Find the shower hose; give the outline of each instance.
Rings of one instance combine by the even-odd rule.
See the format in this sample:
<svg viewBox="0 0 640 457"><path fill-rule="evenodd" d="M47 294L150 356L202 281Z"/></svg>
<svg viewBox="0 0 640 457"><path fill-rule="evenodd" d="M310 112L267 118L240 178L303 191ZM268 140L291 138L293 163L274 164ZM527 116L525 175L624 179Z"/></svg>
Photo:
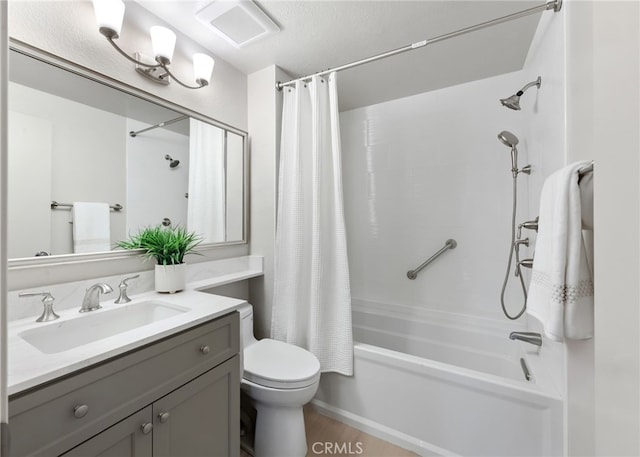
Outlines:
<svg viewBox="0 0 640 457"><path fill-rule="evenodd" d="M502 310L505 316L511 320L515 320L522 316L526 310L527 296L526 288L520 266L520 262L518 249L515 243L517 199L517 175L513 175L513 188L511 230L511 240L507 268L501 292L500 298ZM504 297L510 274L514 253L516 261L515 276L519 278L523 294L523 302L522 309L515 315L510 315L506 308Z"/></svg>

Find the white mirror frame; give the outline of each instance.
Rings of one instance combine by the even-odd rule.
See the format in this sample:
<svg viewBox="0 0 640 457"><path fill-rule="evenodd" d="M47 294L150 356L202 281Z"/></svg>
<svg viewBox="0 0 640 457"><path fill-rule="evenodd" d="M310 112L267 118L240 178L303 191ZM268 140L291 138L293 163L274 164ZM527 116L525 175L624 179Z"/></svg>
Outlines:
<svg viewBox="0 0 640 457"><path fill-rule="evenodd" d="M243 137L243 161L244 165L243 178L243 219L242 240L216 243L204 243L200 246L200 250L206 250L211 248L244 245L248 243L249 205L249 172L248 133L237 128L201 114L157 96L111 78L107 76L14 39L10 39L9 49L57 67L136 97L159 105L234 133ZM49 267L99 261L110 261L130 258L141 254L142 250L125 251L121 249L102 253L74 254L66 254L28 258L8 259L8 270L21 270L33 267Z"/></svg>

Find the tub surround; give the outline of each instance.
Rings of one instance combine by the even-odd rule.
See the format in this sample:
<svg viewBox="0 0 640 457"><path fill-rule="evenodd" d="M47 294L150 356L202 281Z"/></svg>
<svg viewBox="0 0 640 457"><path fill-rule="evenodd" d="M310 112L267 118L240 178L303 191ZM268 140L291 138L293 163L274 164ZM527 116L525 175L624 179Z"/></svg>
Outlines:
<svg viewBox="0 0 640 457"><path fill-rule="evenodd" d="M246 302L242 300L214 295L200 291L213 287L262 275L262 258L257 256L244 257L191 265L188 274L187 290L174 294L162 294L152 291L140 291L140 289L153 287L152 272L142 272L134 292L130 290L129 296L134 300L126 305L118 305L113 303L118 294L103 296L102 309L88 313L95 316L123 306L133 306L137 303L151 300L171 306L189 308L186 312L136 328L65 351L45 355L18 335L25 330L50 325L55 326L71 319L79 319L78 310L86 287L97 282L109 282L116 287L121 276L74 283L55 285L48 288L55 297L65 297L58 300L55 308L61 319L47 323L36 323L35 319L41 311L41 303L36 299L38 310L30 309L28 316L10 322L8 327L8 394L12 395L129 351L231 312ZM10 310L17 300L17 292L11 292L9 296Z"/></svg>
<svg viewBox="0 0 640 457"><path fill-rule="evenodd" d="M438 311L427 311L423 309L357 300L353 307L355 368L353 378L328 373L323 376L313 404L326 414L368 433L423 455L511 455L563 455L563 396L544 362L545 341L541 349L507 337L519 324ZM532 375L531 381L525 381L521 360L525 361ZM383 403L378 402L382 395L388 400Z"/></svg>

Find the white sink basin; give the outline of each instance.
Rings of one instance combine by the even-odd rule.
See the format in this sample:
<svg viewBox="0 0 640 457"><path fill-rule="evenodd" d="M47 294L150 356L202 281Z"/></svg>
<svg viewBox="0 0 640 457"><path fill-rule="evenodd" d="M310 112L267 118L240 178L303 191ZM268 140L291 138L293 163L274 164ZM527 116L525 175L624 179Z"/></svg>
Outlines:
<svg viewBox="0 0 640 457"><path fill-rule="evenodd" d="M52 354L62 352L147 325L188 312L189 308L154 300L150 300L133 304L129 304L110 309L104 309L83 314L67 320L56 321L41 327L32 328L19 333L18 336L42 352L48 354Z"/></svg>

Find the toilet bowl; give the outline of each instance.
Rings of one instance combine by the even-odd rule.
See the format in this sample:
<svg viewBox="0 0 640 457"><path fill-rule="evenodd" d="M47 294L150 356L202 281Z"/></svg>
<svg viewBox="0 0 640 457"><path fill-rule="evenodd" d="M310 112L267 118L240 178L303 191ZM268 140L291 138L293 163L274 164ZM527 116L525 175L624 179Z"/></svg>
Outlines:
<svg viewBox="0 0 640 457"><path fill-rule="evenodd" d="M303 457L307 451L303 412L303 406L312 399L318 388L320 376L320 363L312 353L296 346L272 339L256 340L253 333L253 308L248 304L239 308L241 323L242 389L253 401L257 412L255 430L254 457Z"/></svg>

